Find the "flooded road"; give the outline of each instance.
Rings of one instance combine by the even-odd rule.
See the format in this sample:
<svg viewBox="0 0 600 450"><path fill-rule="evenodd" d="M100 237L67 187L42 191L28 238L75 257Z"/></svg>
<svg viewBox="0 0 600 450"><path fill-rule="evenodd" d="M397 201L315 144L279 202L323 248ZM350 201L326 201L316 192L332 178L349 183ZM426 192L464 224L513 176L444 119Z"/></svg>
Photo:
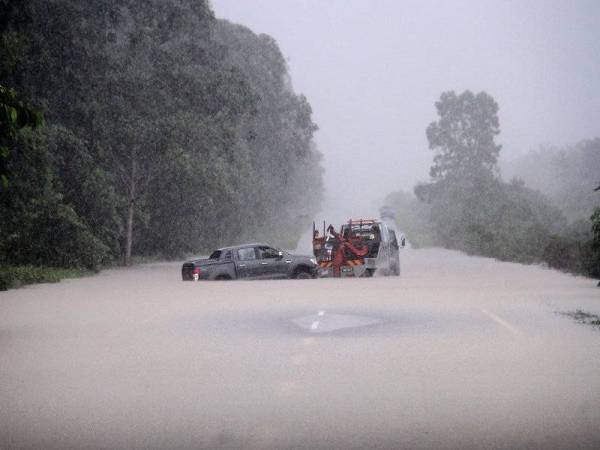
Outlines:
<svg viewBox="0 0 600 450"><path fill-rule="evenodd" d="M600 315L600 290L594 281L536 267L498 262L441 250L406 250L402 256L402 276L397 278L192 283L180 281L180 264L153 264L122 270L109 270L90 278L0 292L0 448L197 448L201 449L364 448L459 448L600 448L600 328L581 324L562 314L578 310Z"/></svg>

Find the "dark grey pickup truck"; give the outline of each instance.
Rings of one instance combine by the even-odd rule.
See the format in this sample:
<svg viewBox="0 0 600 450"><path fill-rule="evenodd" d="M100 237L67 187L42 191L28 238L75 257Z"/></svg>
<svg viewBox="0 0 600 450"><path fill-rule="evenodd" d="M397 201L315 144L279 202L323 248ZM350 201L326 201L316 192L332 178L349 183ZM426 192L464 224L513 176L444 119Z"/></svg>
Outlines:
<svg viewBox="0 0 600 450"><path fill-rule="evenodd" d="M182 269L182 280L220 280L293 278L304 279L316 277L318 268L315 260L311 257L294 255L274 248L266 244L257 243L223 248L214 251L208 258L189 261L184 263Z"/></svg>

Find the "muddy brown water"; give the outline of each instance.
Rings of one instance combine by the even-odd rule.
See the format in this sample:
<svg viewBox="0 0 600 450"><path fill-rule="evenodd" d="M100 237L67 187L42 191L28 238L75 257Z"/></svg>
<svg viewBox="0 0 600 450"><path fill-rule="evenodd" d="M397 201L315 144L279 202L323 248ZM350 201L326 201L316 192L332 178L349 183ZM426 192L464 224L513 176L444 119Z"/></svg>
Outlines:
<svg viewBox="0 0 600 450"><path fill-rule="evenodd" d="M580 310L600 315L600 290L594 281L541 268L469 257L459 253L434 249L403 252L401 278L186 283L179 281L179 264L156 264L102 272L98 276L0 293L0 448L255 448L462 448L600 448L600 330L557 313Z"/></svg>

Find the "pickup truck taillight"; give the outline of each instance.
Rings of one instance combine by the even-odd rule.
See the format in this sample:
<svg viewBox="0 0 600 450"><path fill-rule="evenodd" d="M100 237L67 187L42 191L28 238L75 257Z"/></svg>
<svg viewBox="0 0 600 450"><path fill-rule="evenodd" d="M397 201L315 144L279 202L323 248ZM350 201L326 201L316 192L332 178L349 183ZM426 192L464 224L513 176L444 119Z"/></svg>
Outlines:
<svg viewBox="0 0 600 450"><path fill-rule="evenodd" d="M192 271L193 280L198 282L200 274L201 270L199 267L194 267Z"/></svg>

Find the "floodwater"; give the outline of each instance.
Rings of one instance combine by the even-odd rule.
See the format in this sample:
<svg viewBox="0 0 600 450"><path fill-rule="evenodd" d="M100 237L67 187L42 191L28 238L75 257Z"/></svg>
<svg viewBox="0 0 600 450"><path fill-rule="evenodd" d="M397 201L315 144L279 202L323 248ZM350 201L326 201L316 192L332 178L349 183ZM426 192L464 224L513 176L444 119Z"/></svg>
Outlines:
<svg viewBox="0 0 600 450"><path fill-rule="evenodd" d="M404 250L401 276L364 279L181 283L178 264L151 264L128 269L103 271L98 276L0 293L0 449L129 448L251 449L318 448L405 448L410 449L531 448L535 449L600 448L600 328L581 324L560 313L579 310L600 315L600 290L594 280L568 275L538 267L504 263L442 250Z"/></svg>

